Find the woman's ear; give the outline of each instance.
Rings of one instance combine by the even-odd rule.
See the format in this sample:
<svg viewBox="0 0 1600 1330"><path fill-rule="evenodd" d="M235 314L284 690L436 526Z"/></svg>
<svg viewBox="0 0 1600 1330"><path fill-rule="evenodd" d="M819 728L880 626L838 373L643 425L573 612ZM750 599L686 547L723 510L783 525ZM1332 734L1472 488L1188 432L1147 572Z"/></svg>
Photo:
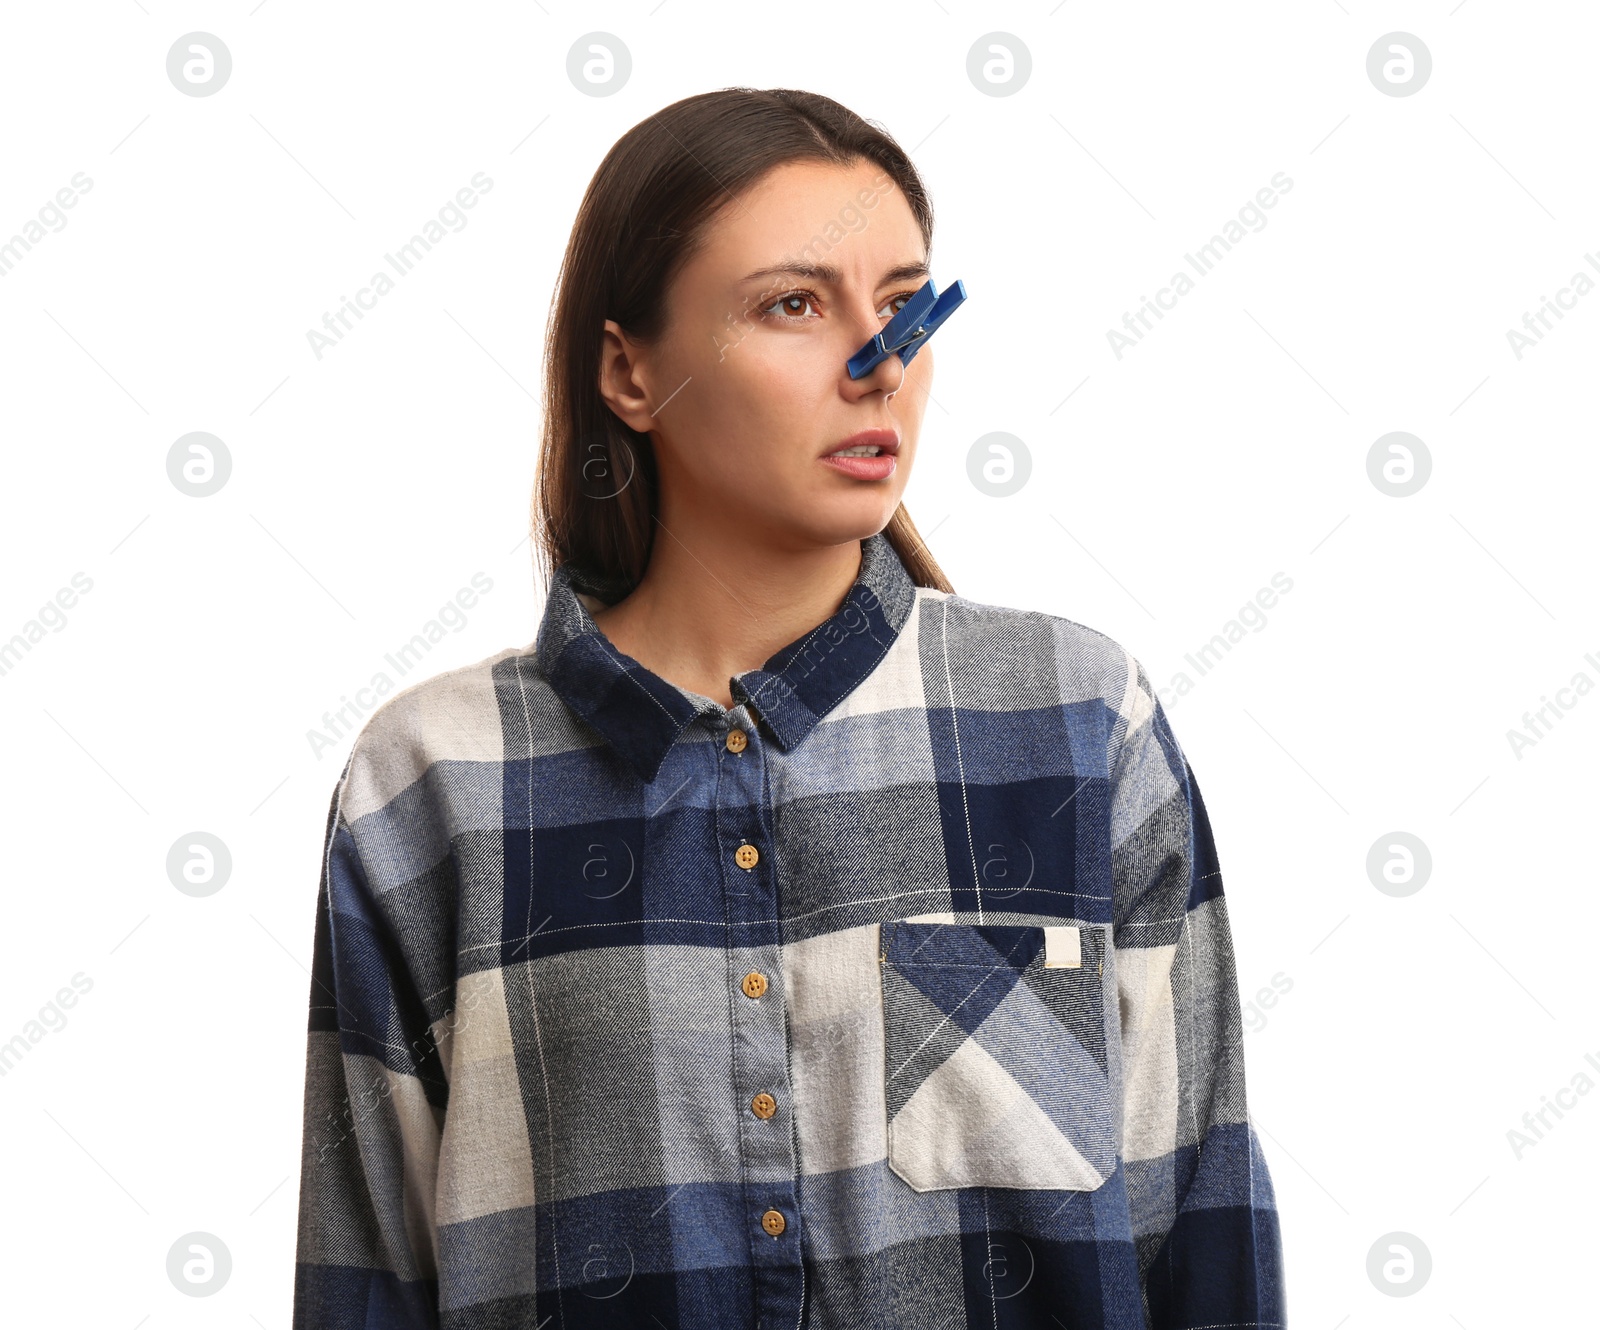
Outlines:
<svg viewBox="0 0 1600 1330"><path fill-rule="evenodd" d="M649 373L645 346L631 338L615 320L606 319L603 326L599 373L599 391L608 405L623 422L639 433L648 433L656 422L650 410Z"/></svg>

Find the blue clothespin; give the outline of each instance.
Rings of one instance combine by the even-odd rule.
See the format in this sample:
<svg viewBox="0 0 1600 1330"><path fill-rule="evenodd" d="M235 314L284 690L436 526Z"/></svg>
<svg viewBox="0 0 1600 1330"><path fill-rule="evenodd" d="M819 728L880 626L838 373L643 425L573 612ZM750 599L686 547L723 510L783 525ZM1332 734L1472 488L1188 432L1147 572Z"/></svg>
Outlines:
<svg viewBox="0 0 1600 1330"><path fill-rule="evenodd" d="M852 379L860 379L891 354L899 354L904 365L908 365L930 336L966 299L964 284L959 279L941 295L931 279L915 293L882 330L867 341L846 363Z"/></svg>

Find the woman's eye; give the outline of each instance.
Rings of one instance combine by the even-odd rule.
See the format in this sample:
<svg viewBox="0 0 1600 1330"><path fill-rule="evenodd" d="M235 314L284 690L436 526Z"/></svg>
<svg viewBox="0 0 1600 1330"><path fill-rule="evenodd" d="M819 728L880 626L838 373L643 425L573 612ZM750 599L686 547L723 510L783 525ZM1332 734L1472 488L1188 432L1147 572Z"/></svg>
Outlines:
<svg viewBox="0 0 1600 1330"><path fill-rule="evenodd" d="M762 312L776 315L782 318L791 318L800 319L805 317L804 309L812 303L812 297L806 292L791 292L780 297Z"/></svg>
<svg viewBox="0 0 1600 1330"><path fill-rule="evenodd" d="M801 321L807 318L806 310L811 307L812 315L816 313L814 306L816 297L808 291L794 291L783 295L761 312L786 320ZM912 297L914 292L901 292L890 298L877 312L880 318L891 319Z"/></svg>

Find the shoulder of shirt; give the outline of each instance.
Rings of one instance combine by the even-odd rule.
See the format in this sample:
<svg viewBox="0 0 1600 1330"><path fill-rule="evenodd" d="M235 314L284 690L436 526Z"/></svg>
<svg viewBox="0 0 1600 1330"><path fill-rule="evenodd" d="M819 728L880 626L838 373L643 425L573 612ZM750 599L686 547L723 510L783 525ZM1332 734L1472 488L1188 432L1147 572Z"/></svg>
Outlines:
<svg viewBox="0 0 1600 1330"><path fill-rule="evenodd" d="M429 767L440 761L499 762L504 757L501 715L494 674L501 662L533 653L533 644L505 648L478 661L430 676L385 698L366 719L357 734L341 778L341 811L347 823L383 807L425 775Z"/></svg>
<svg viewBox="0 0 1600 1330"><path fill-rule="evenodd" d="M1112 762L1127 735L1149 721L1159 708L1153 687L1141 661L1118 640L1104 632L1067 617L1040 610L992 604L920 587L918 596L931 601L944 601L953 612L966 616L979 633L1011 626L1050 632L1058 670L1064 686L1072 688L1078 701L1097 694L1118 717L1109 736Z"/></svg>

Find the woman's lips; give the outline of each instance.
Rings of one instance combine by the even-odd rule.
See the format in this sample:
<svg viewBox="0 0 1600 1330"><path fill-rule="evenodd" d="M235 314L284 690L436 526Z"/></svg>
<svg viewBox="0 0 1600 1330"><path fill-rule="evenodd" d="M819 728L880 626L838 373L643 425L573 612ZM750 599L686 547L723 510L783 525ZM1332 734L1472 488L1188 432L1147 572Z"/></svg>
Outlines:
<svg viewBox="0 0 1600 1330"><path fill-rule="evenodd" d="M894 473L899 445L898 432L893 428L879 427L862 430L836 445L820 459L842 473L861 480L881 480ZM878 448L877 455L840 455L839 449Z"/></svg>
<svg viewBox="0 0 1600 1330"><path fill-rule="evenodd" d="M884 453L876 456L850 456L828 455L820 459L826 465L856 479L867 480L882 480L893 474L897 465L895 454Z"/></svg>

